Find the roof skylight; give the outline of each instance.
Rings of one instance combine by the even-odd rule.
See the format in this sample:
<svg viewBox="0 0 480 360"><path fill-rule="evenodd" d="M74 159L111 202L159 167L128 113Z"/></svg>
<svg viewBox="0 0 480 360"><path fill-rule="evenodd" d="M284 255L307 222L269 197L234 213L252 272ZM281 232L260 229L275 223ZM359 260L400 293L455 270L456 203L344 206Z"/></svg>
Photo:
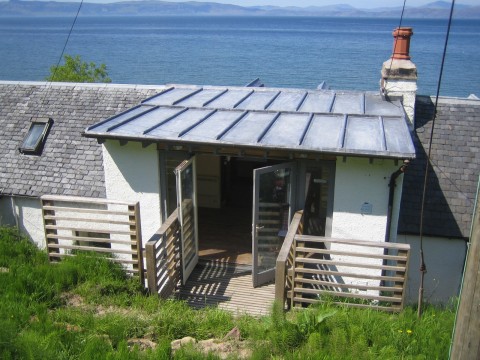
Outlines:
<svg viewBox="0 0 480 360"><path fill-rule="evenodd" d="M36 118L31 120L32 121L29 129L19 149L20 153L37 155L41 154L49 129L53 122L52 118Z"/></svg>

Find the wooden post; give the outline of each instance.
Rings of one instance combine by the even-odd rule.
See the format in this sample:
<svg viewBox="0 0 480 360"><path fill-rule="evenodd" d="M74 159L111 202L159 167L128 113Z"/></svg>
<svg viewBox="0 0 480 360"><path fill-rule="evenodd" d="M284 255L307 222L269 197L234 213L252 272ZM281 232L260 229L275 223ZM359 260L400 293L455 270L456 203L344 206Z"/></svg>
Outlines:
<svg viewBox="0 0 480 360"><path fill-rule="evenodd" d="M136 255L132 255L133 260L137 261L137 264L132 265L134 269L138 270L139 277L141 282L142 286L145 286L144 279L144 270L143 257L142 240L140 218L140 209L138 201L134 206L128 206L128 211L133 213L133 215L129 215L129 220L134 221L135 225L130 225L130 231L134 231L136 235L131 235L132 245L131 244L132 251L136 251Z"/></svg>
<svg viewBox="0 0 480 360"><path fill-rule="evenodd" d="M157 279L157 269L156 252L157 254L156 247L157 241L148 241L145 246L146 252L146 264L148 288L150 294L158 294Z"/></svg>
<svg viewBox="0 0 480 360"><path fill-rule="evenodd" d="M477 189L477 198L475 214L474 213L472 230L464 274L459 306L457 313L451 350L450 359L461 360L476 360L480 359L480 199L479 192Z"/></svg>
<svg viewBox="0 0 480 360"><path fill-rule="evenodd" d="M402 256L405 257L405 260L398 260L396 264L398 266L404 266L406 271L396 271L395 274L396 277L403 277L403 282L394 281L394 286L396 289L393 295L394 298L401 298L401 304L393 306L395 310L399 312L403 309L405 301L406 288L406 284L408 275L409 257L409 250L398 250L398 256Z"/></svg>
<svg viewBox="0 0 480 360"><path fill-rule="evenodd" d="M42 200L42 211L43 215L42 216L44 224L44 230L47 250L48 254L53 253L59 254L61 250L57 247L52 248L48 245L52 244L59 245L58 237L50 238L49 235L57 235L57 229L47 229L48 225L56 226L56 221L53 219L45 219L45 216L51 215L49 216L55 217L55 210L45 210L44 207L49 206L53 207L55 202L48 200ZM60 260L56 257L51 257L49 254L49 262Z"/></svg>

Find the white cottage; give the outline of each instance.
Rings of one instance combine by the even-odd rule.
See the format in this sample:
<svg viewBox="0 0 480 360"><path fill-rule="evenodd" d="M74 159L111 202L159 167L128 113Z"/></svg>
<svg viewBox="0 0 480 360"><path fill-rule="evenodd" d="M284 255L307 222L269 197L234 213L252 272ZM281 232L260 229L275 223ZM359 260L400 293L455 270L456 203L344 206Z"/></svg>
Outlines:
<svg viewBox="0 0 480 360"><path fill-rule="evenodd" d="M142 274L145 267L150 288L164 295L183 283L180 292L202 303L211 295L212 303L228 302L244 290L243 305L254 309L254 298L263 303L262 311L273 298L273 285L264 285L276 280L278 297L296 305L312 302L324 293L345 298L359 296L362 301L402 304L408 247L394 244L399 241L416 244L415 229L411 228L409 200L403 199L402 237L396 236L405 163L417 157L411 134L418 126L414 123L416 70L409 59L395 57L396 53L406 54L401 48L384 64L382 92L263 88L257 82L244 87L181 85L147 86L4 82L0 84L1 113L5 131L2 136L0 217L2 224L16 224L42 247L48 246L52 258L63 256L78 248L95 248L124 257L129 270ZM98 225L84 215L82 224L72 225L71 216L55 214L57 195L75 196L82 203L74 212L108 216ZM19 152L39 118L46 119L34 150ZM193 294L187 280L197 276L217 281L204 287L206 292ZM121 205L128 206L127 220L116 219ZM228 274L230 281L248 279L230 291L226 280ZM430 120L424 110L416 115L423 125ZM413 289L408 298L415 302L416 295ZM461 274L459 270L452 281L459 281ZM205 260L196 268L198 259Z"/></svg>

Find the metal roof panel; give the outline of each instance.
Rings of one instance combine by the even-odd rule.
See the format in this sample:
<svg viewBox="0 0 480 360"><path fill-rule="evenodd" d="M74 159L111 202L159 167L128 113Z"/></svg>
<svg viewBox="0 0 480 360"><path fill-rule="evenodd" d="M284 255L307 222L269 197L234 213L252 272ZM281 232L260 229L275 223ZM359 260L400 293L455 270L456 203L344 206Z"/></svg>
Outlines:
<svg viewBox="0 0 480 360"><path fill-rule="evenodd" d="M129 122L110 131L112 133L129 135L143 135L146 130L158 125L162 122L180 112L182 110L178 108L163 107L159 107L145 114L140 117Z"/></svg>
<svg viewBox="0 0 480 360"><path fill-rule="evenodd" d="M212 111L205 109L188 109L188 110L173 118L169 121L156 128L147 134L150 136L155 137L160 137L164 138L169 139L179 138L180 134L191 126L200 121L204 117L208 115Z"/></svg>
<svg viewBox="0 0 480 360"><path fill-rule="evenodd" d="M217 96L222 94L225 91L221 89L203 89L203 90L177 103L176 105L190 107L202 107L209 103L210 101L214 100Z"/></svg>
<svg viewBox="0 0 480 360"><path fill-rule="evenodd" d="M268 112L249 112L246 116L239 121L235 126L220 139L221 140L234 143L245 144L255 144L258 142L258 138L274 118L276 114Z"/></svg>
<svg viewBox="0 0 480 360"><path fill-rule="evenodd" d="M218 98L208 104L209 107L217 108L222 109L232 109L244 99L244 98L255 91L252 89L228 89L228 91L223 94Z"/></svg>
<svg viewBox="0 0 480 360"><path fill-rule="evenodd" d="M371 115L384 116L403 116L403 109L400 101L396 101L392 102L386 101L378 94L365 94L365 114Z"/></svg>
<svg viewBox="0 0 480 360"><path fill-rule="evenodd" d="M352 114L364 114L364 100L363 93L336 93L335 100L332 111L333 113Z"/></svg>
<svg viewBox="0 0 480 360"><path fill-rule="evenodd" d="M184 135L183 134L182 139L196 141L213 142L217 140L217 138L240 118L244 112L240 110L236 111L218 111L210 117L200 124L192 129Z"/></svg>
<svg viewBox="0 0 480 360"><path fill-rule="evenodd" d="M401 153L407 151L413 154L415 153L415 149L413 144L411 140L411 136L403 118L400 117L396 118L384 118L383 120L385 135L387 149L391 152L397 153Z"/></svg>
<svg viewBox="0 0 480 360"><path fill-rule="evenodd" d="M284 147L298 147L309 122L310 116L309 114L304 114L284 113L279 116L260 142L263 144L274 145Z"/></svg>
<svg viewBox="0 0 480 360"><path fill-rule="evenodd" d="M299 109L299 111L305 112L328 113L330 112L335 97L335 93L331 91L319 91L317 92L309 92L303 103Z"/></svg>
<svg viewBox="0 0 480 360"><path fill-rule="evenodd" d="M305 135L302 147L306 148L310 148L318 150L327 149L341 149L342 147L344 133L345 117L340 115L315 115L312 120L310 127Z"/></svg>
<svg viewBox="0 0 480 360"><path fill-rule="evenodd" d="M167 90L143 102L143 104L150 105L175 105L176 103L181 101L187 97L193 95L201 89L200 87L188 87L184 88L180 87L174 87Z"/></svg>
<svg viewBox="0 0 480 360"><path fill-rule="evenodd" d="M351 149L357 151L368 151L381 152L386 150L385 141L383 130L382 121L380 117L371 117L349 116L347 120L347 125L345 135L344 148Z"/></svg>
<svg viewBox="0 0 480 360"><path fill-rule="evenodd" d="M105 120L90 127L89 130L91 130L100 133L104 132L108 132L111 127L120 124L125 121L127 121L143 113L152 109L151 107L143 106L136 106L120 114L109 119Z"/></svg>
<svg viewBox="0 0 480 360"><path fill-rule="evenodd" d="M241 103L236 106L237 109L254 110L265 110L275 98L279 93L278 91L262 91L256 90L249 96L244 99Z"/></svg>
<svg viewBox="0 0 480 360"><path fill-rule="evenodd" d="M277 111L295 111L299 108L303 101L307 93L306 91L282 91L278 96L271 104L268 108L268 110Z"/></svg>

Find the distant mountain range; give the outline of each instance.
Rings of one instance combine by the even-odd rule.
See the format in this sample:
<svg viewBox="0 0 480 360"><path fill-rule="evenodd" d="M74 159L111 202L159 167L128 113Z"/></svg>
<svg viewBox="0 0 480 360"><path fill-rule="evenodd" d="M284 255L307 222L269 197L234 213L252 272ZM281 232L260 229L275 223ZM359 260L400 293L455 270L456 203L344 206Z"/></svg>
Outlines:
<svg viewBox="0 0 480 360"><path fill-rule="evenodd" d="M142 1L125 1L102 4L84 2L81 11L81 15L124 16L139 16L152 15L175 16L183 15L188 16L311 16L334 17L367 17L398 18L402 9L398 7L385 7L373 9L363 9L344 4L325 6L317 6L301 7L255 6L247 7L209 2L173 2L150 0ZM9 1L0 1L0 16L59 16L70 15L78 10L78 3L47 1L27 1L11 0ZM451 4L445 1L437 1L418 7L406 7L404 18L448 18ZM480 19L480 6L475 6L456 4L454 14L455 18L470 19Z"/></svg>

